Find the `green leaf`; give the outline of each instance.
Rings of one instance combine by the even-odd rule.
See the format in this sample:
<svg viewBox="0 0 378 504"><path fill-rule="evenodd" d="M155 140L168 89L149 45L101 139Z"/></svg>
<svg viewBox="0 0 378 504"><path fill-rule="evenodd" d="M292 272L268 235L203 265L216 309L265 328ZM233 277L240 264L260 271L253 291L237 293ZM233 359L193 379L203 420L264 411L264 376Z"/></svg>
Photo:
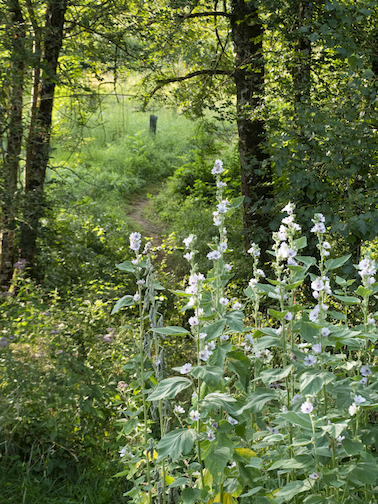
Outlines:
<svg viewBox="0 0 378 504"><path fill-rule="evenodd" d="M235 209L239 207L243 203L245 196L238 196L240 197L233 198L230 203L231 208Z"/></svg>
<svg viewBox="0 0 378 504"><path fill-rule="evenodd" d="M134 301L133 296L129 295L125 295L125 296L118 300L112 310L111 315L112 315L119 311L121 308L133 305L134 303Z"/></svg>
<svg viewBox="0 0 378 504"><path fill-rule="evenodd" d="M377 465L372 463L359 462L355 468L351 471L350 475L354 477L360 481L360 482L365 483L369 485L375 485L377 478L378 474L377 469Z"/></svg>
<svg viewBox="0 0 378 504"><path fill-rule="evenodd" d="M222 408L227 412L231 414L236 414L235 407L236 399L225 393L214 392L207 395L204 399L199 402L199 404L204 410L217 409Z"/></svg>
<svg viewBox="0 0 378 504"><path fill-rule="evenodd" d="M226 365L229 370L237 374L242 385L245 391L247 391L248 386L251 373L251 363L247 356L245 356L243 352L239 351L228 352L227 357Z"/></svg>
<svg viewBox="0 0 378 504"><path fill-rule="evenodd" d="M184 485L186 485L188 482L188 478L186 477L179 477L171 483L168 487L169 488L173 488L178 487Z"/></svg>
<svg viewBox="0 0 378 504"><path fill-rule="evenodd" d="M216 366L200 365L202 366L196 366L191 369L191 375L197 378L202 378L205 383L211 387L216 387L221 379L223 375L223 368Z"/></svg>
<svg viewBox="0 0 378 504"><path fill-rule="evenodd" d="M270 369L262 371L259 378L261 378L265 385L269 385L273 382L276 382L281 380L288 376L291 372L294 366L292 364L283 369Z"/></svg>
<svg viewBox="0 0 378 504"><path fill-rule="evenodd" d="M324 433L324 434L328 434L335 439L339 436L340 436L344 429L345 430L348 426L348 422L343 422L345 423L336 423L334 424L332 423L325 426L320 426Z"/></svg>
<svg viewBox="0 0 378 504"><path fill-rule="evenodd" d="M271 309L268 309L268 314L272 317L279 319L279 320L284 318L287 312L285 311L279 311Z"/></svg>
<svg viewBox="0 0 378 504"><path fill-rule="evenodd" d="M278 497L283 498L287 501L289 501L295 496L302 492L309 490L311 488L311 484L307 481L298 480L291 482L286 485L275 494Z"/></svg>
<svg viewBox="0 0 378 504"><path fill-rule="evenodd" d="M154 401L164 399L171 399L175 397L178 393L192 385L192 383L190 379L183 377L173 377L161 381L153 391L148 397L148 401Z"/></svg>
<svg viewBox="0 0 378 504"><path fill-rule="evenodd" d="M132 263L131 261L125 261L122 263L114 265L120 270L132 273L134 273L135 269L135 267Z"/></svg>
<svg viewBox="0 0 378 504"><path fill-rule="evenodd" d="M281 417L291 423L303 427L303 428L312 430L312 426L309 415L307 414L302 413L298 413L291 411L285 413L281 413L280 416Z"/></svg>
<svg viewBox="0 0 378 504"><path fill-rule="evenodd" d="M364 451L364 445L359 441L353 441L347 438L342 441L342 445L344 449L348 455L356 455Z"/></svg>
<svg viewBox="0 0 378 504"><path fill-rule="evenodd" d="M361 296L361 297L370 296L374 291L370 289L369 290L364 288L361 284L356 290L355 293Z"/></svg>
<svg viewBox="0 0 378 504"><path fill-rule="evenodd" d="M244 321L244 316L243 312L239 311L232 311L225 314L224 317L225 318L230 329L237 332L244 332L244 328L245 330L243 319Z"/></svg>
<svg viewBox="0 0 378 504"><path fill-rule="evenodd" d="M156 333L170 336L177 336L190 334L191 333L187 330L181 327L175 326L169 326L161 328L155 327L151 330Z"/></svg>
<svg viewBox="0 0 378 504"><path fill-rule="evenodd" d="M287 459L282 459L275 462L269 468L269 470L284 469L305 469L310 472L310 468L314 467L315 463L313 457L309 455L303 455L299 455L293 458Z"/></svg>
<svg viewBox="0 0 378 504"><path fill-rule="evenodd" d="M325 262L325 266L327 271L339 268L340 267L348 261L351 256L351 254L349 254L336 259L329 259Z"/></svg>
<svg viewBox="0 0 378 504"><path fill-rule="evenodd" d="M273 347L280 347L283 345L277 337L267 336L263 336L265 337L260 338L255 342L254 347L255 351L258 350L262 350Z"/></svg>
<svg viewBox="0 0 378 504"><path fill-rule="evenodd" d="M359 304L361 301L359 298L351 296L345 296L337 295L333 294L333 297L343 302L344 304L349 305Z"/></svg>
<svg viewBox="0 0 378 504"><path fill-rule="evenodd" d="M248 491L248 492L241 495L240 494L241 499L243 497L248 497L253 495L259 492L259 491L264 488L262 486L258 486ZM248 467L247 465L246 467Z"/></svg>
<svg viewBox="0 0 378 504"><path fill-rule="evenodd" d="M300 387L301 392L303 396L310 395L315 395L323 389L323 386L333 382L336 378L334 374L329 372L322 372L315 369L310 369L300 375L299 379Z"/></svg>
<svg viewBox="0 0 378 504"><path fill-rule="evenodd" d="M201 495L201 491L200 489L187 487L183 491L181 495L181 496L183 500L183 504L192 504L196 502L200 502Z"/></svg>
<svg viewBox="0 0 378 504"><path fill-rule="evenodd" d="M305 248L307 245L307 238L306 236L302 236L302 237L295 240L294 243L296 249L299 250Z"/></svg>
<svg viewBox="0 0 378 504"><path fill-rule="evenodd" d="M226 466L231 457L231 450L227 447L218 447L211 452L210 452L205 460L206 467L209 471L213 478L216 483L219 483L221 480Z"/></svg>
<svg viewBox="0 0 378 504"><path fill-rule="evenodd" d="M196 439L196 431L192 429L177 429L166 434L159 442L157 446L157 450L158 454L157 462L158 462L170 456L173 462L177 460L182 454L185 455L189 453L192 449L194 443Z"/></svg>
<svg viewBox="0 0 378 504"><path fill-rule="evenodd" d="M201 332L205 332L207 336L203 339L207 342L217 338L223 333L226 324L226 320L225 319L221 319L216 322L210 325L206 326L201 329Z"/></svg>
<svg viewBox="0 0 378 504"><path fill-rule="evenodd" d="M265 404L271 400L277 399L277 394L276 390L272 389L263 388L259 388L249 396L248 396L246 404L236 412L239 416L245 410L253 412L257 412L261 411Z"/></svg>

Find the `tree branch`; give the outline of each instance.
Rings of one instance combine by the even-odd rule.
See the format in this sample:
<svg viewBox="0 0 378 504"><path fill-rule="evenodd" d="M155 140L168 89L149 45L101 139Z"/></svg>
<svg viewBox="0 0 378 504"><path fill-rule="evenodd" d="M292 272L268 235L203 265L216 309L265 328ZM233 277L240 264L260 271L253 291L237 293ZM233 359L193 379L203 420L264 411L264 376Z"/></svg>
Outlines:
<svg viewBox="0 0 378 504"><path fill-rule="evenodd" d="M191 14L178 15L178 18L184 20L192 18L205 17L216 17L221 16L229 18L232 16L228 13L223 11L209 11L210 12L189 13Z"/></svg>
<svg viewBox="0 0 378 504"><path fill-rule="evenodd" d="M153 96L156 92L166 85L172 83L181 82L198 76L207 75L221 75L232 76L234 72L230 70L214 69L205 69L203 70L199 70L188 74L184 76L171 78L163 79L157 81L158 83L156 87L152 91L145 99L143 109L146 107L149 101Z"/></svg>

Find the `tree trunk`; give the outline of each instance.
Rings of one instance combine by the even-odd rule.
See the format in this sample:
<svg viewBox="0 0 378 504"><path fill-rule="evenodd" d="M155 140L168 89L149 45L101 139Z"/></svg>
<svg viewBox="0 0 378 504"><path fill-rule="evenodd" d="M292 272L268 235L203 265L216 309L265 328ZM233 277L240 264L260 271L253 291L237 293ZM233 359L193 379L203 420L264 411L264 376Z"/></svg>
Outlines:
<svg viewBox="0 0 378 504"><path fill-rule="evenodd" d="M0 285L8 285L12 277L14 257L14 241L16 225L17 201L17 184L23 133L22 115L25 57L25 24L18 0L8 0L8 9L10 20L9 34L11 42L11 53L10 84L8 115L8 125L3 129L6 134L6 152L2 161L1 186L1 217L0 240Z"/></svg>
<svg viewBox="0 0 378 504"><path fill-rule="evenodd" d="M297 40L295 50L294 64L292 72L294 89L295 107L298 107L298 104L302 102L309 104L310 102L311 80L311 57L312 51L310 37L309 39L310 34L313 8L312 2L306 1L299 1L297 13Z"/></svg>
<svg viewBox="0 0 378 504"><path fill-rule="evenodd" d="M25 172L25 186L24 223L21 228L21 236L20 241L21 257L27 260L28 264L33 265L35 255L39 221L43 214L44 204L44 183L50 152L50 142L54 93L57 77L57 64L63 40L63 30L68 0L51 0L47 3L43 42L43 55L41 64L42 74L40 82L40 97L39 108L37 105L35 120L30 129L26 149L28 153L28 161Z"/></svg>
<svg viewBox="0 0 378 504"><path fill-rule="evenodd" d="M264 120L261 118L263 102L264 74L264 65L262 53L262 42L263 28L258 16L257 1L231 0L231 25L235 56L235 71L234 75L237 97L237 121L239 141L239 152L241 168L241 191L244 196L244 220L245 246L248 250L251 241L258 242L262 250L262 261L267 260L266 251L269 243L270 231L269 225L271 218L268 212L271 201L272 178L268 162L268 157L264 149L264 144L266 137Z"/></svg>

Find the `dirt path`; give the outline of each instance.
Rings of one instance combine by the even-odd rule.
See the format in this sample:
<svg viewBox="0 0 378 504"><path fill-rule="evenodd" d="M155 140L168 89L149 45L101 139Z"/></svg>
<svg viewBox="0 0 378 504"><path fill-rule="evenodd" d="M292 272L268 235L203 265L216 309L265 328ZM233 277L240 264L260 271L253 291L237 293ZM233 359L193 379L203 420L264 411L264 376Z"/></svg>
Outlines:
<svg viewBox="0 0 378 504"><path fill-rule="evenodd" d="M162 242L162 235L163 231L161 227L152 222L148 220L144 217L144 211L147 206L151 204L151 200L144 196L142 196L135 199L132 204L132 211L128 214L128 218L138 224L139 229L138 230L142 235L143 239L144 237L148 238L151 237L153 246L157 247L161 246Z"/></svg>

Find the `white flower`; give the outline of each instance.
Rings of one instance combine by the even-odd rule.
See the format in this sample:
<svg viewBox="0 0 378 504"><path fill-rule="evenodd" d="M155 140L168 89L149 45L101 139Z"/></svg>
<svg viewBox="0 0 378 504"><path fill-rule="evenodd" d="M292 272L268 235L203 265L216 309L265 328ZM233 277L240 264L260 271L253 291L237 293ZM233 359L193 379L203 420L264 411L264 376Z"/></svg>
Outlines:
<svg viewBox="0 0 378 504"><path fill-rule="evenodd" d="M242 306L241 303L237 302L236 302L232 305L232 309L235 310L240 310Z"/></svg>
<svg viewBox="0 0 378 504"><path fill-rule="evenodd" d="M299 394L297 394L293 396L292 402L294 403L302 400L302 396Z"/></svg>
<svg viewBox="0 0 378 504"><path fill-rule="evenodd" d="M324 327L321 329L321 333L323 337L327 337L330 333L330 330L328 328Z"/></svg>
<svg viewBox="0 0 378 504"><path fill-rule="evenodd" d="M281 325L280 324L279 328L276 329L276 333L278 336L281 335L281 334L283 330L283 326Z"/></svg>
<svg viewBox="0 0 378 504"><path fill-rule="evenodd" d="M322 351L321 343L319 343L312 346L313 353L314 352L316 354L320 354Z"/></svg>
<svg viewBox="0 0 378 504"><path fill-rule="evenodd" d="M181 374L185 374L190 372L192 368L192 364L191 363L188 363L184 364L181 368L180 372Z"/></svg>
<svg viewBox="0 0 378 504"><path fill-rule="evenodd" d="M317 222L311 229L311 232L318 233L325 233L326 231L325 225L321 222Z"/></svg>
<svg viewBox="0 0 378 504"><path fill-rule="evenodd" d="M373 318L368 317L367 322L369 325L374 325L375 323L375 319Z"/></svg>
<svg viewBox="0 0 378 504"><path fill-rule="evenodd" d="M260 276L265 277L265 274L263 270L261 269L257 269L256 272L257 275Z"/></svg>
<svg viewBox="0 0 378 504"><path fill-rule="evenodd" d="M367 365L362 365L360 369L360 374L365 377L366 377L373 374L369 366Z"/></svg>
<svg viewBox="0 0 378 504"><path fill-rule="evenodd" d="M284 317L286 321L288 321L292 320L293 316L294 315L290 312L287 312Z"/></svg>
<svg viewBox="0 0 378 504"><path fill-rule="evenodd" d="M311 285L311 289L315 291L320 291L324 289L324 283L322 279L318 277L313 281L312 281Z"/></svg>
<svg viewBox="0 0 378 504"><path fill-rule="evenodd" d="M310 321L315 322L318 318L320 311L319 305L317 305L310 311L309 316Z"/></svg>
<svg viewBox="0 0 378 504"><path fill-rule="evenodd" d="M190 261L193 257L194 253L193 255L193 252L188 252L183 255L183 256L186 260Z"/></svg>
<svg viewBox="0 0 378 504"><path fill-rule="evenodd" d="M229 210L230 204L228 200L224 200L220 203L217 206L217 210L220 214L224 214Z"/></svg>
<svg viewBox="0 0 378 504"><path fill-rule="evenodd" d="M197 317L195 316L189 318L188 322L190 326L197 326L199 323L199 321Z"/></svg>
<svg viewBox="0 0 378 504"><path fill-rule="evenodd" d="M228 469L231 469L236 466L236 462L234 461L226 467L230 468Z"/></svg>
<svg viewBox="0 0 378 504"><path fill-rule="evenodd" d="M215 250L213 251L212 251L207 254L207 258L210 260L216 260L220 258L221 257L221 253L219 251Z"/></svg>
<svg viewBox="0 0 378 504"><path fill-rule="evenodd" d="M224 267L225 271L229 272L230 270L231 272L232 266L231 264L230 264L225 264Z"/></svg>
<svg viewBox="0 0 378 504"><path fill-rule="evenodd" d="M213 175L217 174L221 174L224 170L223 166L223 162L219 159L217 159L214 164L214 166L211 171L211 172Z"/></svg>
<svg viewBox="0 0 378 504"><path fill-rule="evenodd" d="M367 377L363 377L363 379L362 377L360 381L359 379L359 383L360 383L364 386L366 386L368 379Z"/></svg>
<svg viewBox="0 0 378 504"><path fill-rule="evenodd" d="M204 339L207 335L207 333L201 332L199 334L199 339Z"/></svg>
<svg viewBox="0 0 378 504"><path fill-rule="evenodd" d="M188 237L183 240L183 242L186 248L188 248L191 243L196 239L196 236L194 234L190 234Z"/></svg>
<svg viewBox="0 0 378 504"><path fill-rule="evenodd" d="M254 340L252 335L253 334L250 333L246 334L244 340L245 338L245 341L253 345L254 344Z"/></svg>
<svg viewBox="0 0 378 504"><path fill-rule="evenodd" d="M313 410L313 406L311 402L307 401L301 405L301 409L302 413L311 413Z"/></svg>
<svg viewBox="0 0 378 504"><path fill-rule="evenodd" d="M290 215L282 219L282 223L286 225L290 225L293 221L294 220L294 216L292 215Z"/></svg>
<svg viewBox="0 0 378 504"><path fill-rule="evenodd" d="M219 188L223 188L227 186L227 184L225 182L219 181L216 183L216 187Z"/></svg>
<svg viewBox="0 0 378 504"><path fill-rule="evenodd" d="M214 342L212 341L208 343L205 347L208 351L212 351L215 350L216 346Z"/></svg>
<svg viewBox="0 0 378 504"><path fill-rule="evenodd" d="M287 239L287 228L285 226L281 225L278 232L277 233L278 239L281 241L286 241Z"/></svg>
<svg viewBox="0 0 378 504"><path fill-rule="evenodd" d="M210 442L215 440L216 438L213 430L209 429L207 432L208 439Z"/></svg>
<svg viewBox="0 0 378 504"><path fill-rule="evenodd" d="M273 434L279 434L279 429L275 427L276 428L269 427L268 425L267 430Z"/></svg>
<svg viewBox="0 0 378 504"><path fill-rule="evenodd" d="M328 243L330 242L324 241L323 244L322 243L324 249L329 250L331 247L332 246Z"/></svg>
<svg viewBox="0 0 378 504"><path fill-rule="evenodd" d="M133 299L136 303L137 302L140 300L140 296L139 293L135 293L133 297Z"/></svg>
<svg viewBox="0 0 378 504"><path fill-rule="evenodd" d="M281 211L282 212L286 212L290 215L292 214L295 208L295 205L293 203L289 202Z"/></svg>
<svg viewBox="0 0 378 504"><path fill-rule="evenodd" d="M218 249L221 253L225 252L227 249L227 243L225 242L221 242L218 248Z"/></svg>
<svg viewBox="0 0 378 504"><path fill-rule="evenodd" d="M303 362L304 365L307 366L311 366L315 364L317 362L315 357L311 355L307 355L309 356L306 356Z"/></svg>
<svg viewBox="0 0 378 504"><path fill-rule="evenodd" d="M183 409L181 406L175 405L177 406L175 406L173 411L176 413L182 414L185 413L184 407Z"/></svg>
<svg viewBox="0 0 378 504"><path fill-rule="evenodd" d="M362 396L360 395L355 395L354 398L354 403L357 404L361 404L367 400Z"/></svg>
<svg viewBox="0 0 378 504"><path fill-rule="evenodd" d="M196 410L192 410L191 412L190 410L189 416L192 421L198 421L200 418L200 413Z"/></svg>
<svg viewBox="0 0 378 504"><path fill-rule="evenodd" d="M320 478L320 476L318 472L317 471L313 472L313 473L309 475L309 479L310 478L314 480L316 480Z"/></svg>
<svg viewBox="0 0 378 504"><path fill-rule="evenodd" d="M235 425L238 424L238 421L230 416L227 419L227 420L231 425Z"/></svg>
<svg viewBox="0 0 378 504"><path fill-rule="evenodd" d="M199 352L199 358L204 361L206 362L209 358L211 354L207 349L205 349Z"/></svg>
<svg viewBox="0 0 378 504"><path fill-rule="evenodd" d="M342 442L345 438L345 436L343 436L339 435L336 439L337 443L337 446L341 446L342 444Z"/></svg>
<svg viewBox="0 0 378 504"><path fill-rule="evenodd" d="M256 283L257 285L257 280L255 278L251 278L249 282L249 286L253 288L255 288Z"/></svg>
<svg viewBox="0 0 378 504"><path fill-rule="evenodd" d="M254 243L252 243L250 248L247 252L255 257L259 257L261 254L261 253L260 249L258 245Z"/></svg>
<svg viewBox="0 0 378 504"><path fill-rule="evenodd" d="M223 341L227 341L229 339L229 335L225 334L224 334L220 336L220 339Z"/></svg>
<svg viewBox="0 0 378 504"><path fill-rule="evenodd" d="M319 292L317 291L313 291L313 297L317 300L319 297Z"/></svg>
<svg viewBox="0 0 378 504"><path fill-rule="evenodd" d="M123 448L119 451L121 459L123 457L124 457L127 451L126 447Z"/></svg>
<svg viewBox="0 0 378 504"><path fill-rule="evenodd" d="M355 415L359 409L359 405L358 407L354 402L350 407L349 405L348 411L351 416Z"/></svg>
<svg viewBox="0 0 378 504"><path fill-rule="evenodd" d="M219 300L219 303L222 305L227 306L227 305L229 301L229 299L225 297L221 297Z"/></svg>
<svg viewBox="0 0 378 504"><path fill-rule="evenodd" d="M140 247L141 243L141 234L137 232L133 232L135 233L131 233L129 237L130 243L130 249L136 251L138 251Z"/></svg>

